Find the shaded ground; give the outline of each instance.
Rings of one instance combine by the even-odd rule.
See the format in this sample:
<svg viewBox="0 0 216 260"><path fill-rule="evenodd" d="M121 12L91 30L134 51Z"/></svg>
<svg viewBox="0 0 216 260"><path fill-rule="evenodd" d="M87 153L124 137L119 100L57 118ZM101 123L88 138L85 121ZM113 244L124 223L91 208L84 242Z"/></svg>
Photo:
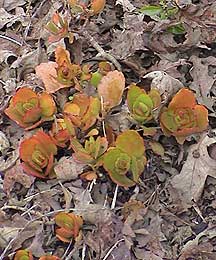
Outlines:
<svg viewBox="0 0 216 260"><path fill-rule="evenodd" d="M51 253L63 259L101 259L190 260L201 259L216 260L216 202L215 198L216 172L216 122L215 118L216 74L216 2L209 0L192 1L188 0L171 1L129 0L108 1L102 13L91 17L83 31L83 20L79 17L72 19L64 1L45 1L5 0L0 5L0 107L1 111L0 154L1 188L0 199L0 259L12 259L15 251L24 247L30 249L36 259L45 254ZM47 41L50 34L44 27L57 9L60 13L68 16L71 31L76 31L73 44L69 43L68 38L63 39L60 43L70 52L73 62L79 64L90 64L96 67L98 62L102 60L100 46L114 58L118 61L125 76L127 85L134 82L147 88L152 84L164 88L180 84L193 90L199 103L204 104L209 110L209 129L203 133L190 136L182 145L178 144L174 137L167 137L159 130L153 139L161 144L160 151L153 149L149 142L152 137L144 137L148 162L138 184L130 188L116 187L102 168L96 180L89 182L79 178L80 170L71 158L71 150L59 149L57 159L57 179L43 181L25 174L19 165L19 153L18 148L20 141L31 136L35 130L25 131L10 120L3 112L16 89L21 86L30 86L37 91L43 89L43 82L35 75L35 67L43 62L54 60L54 51L59 42L51 44ZM84 224L81 237L69 244L59 241L55 235L54 214L68 208L83 216ZM111 111L107 120L116 134L127 128L137 129L135 125L128 122L127 113L120 106ZM59 109L68 97L73 94L73 90L59 91L53 95ZM149 4L158 6L162 10L157 14L139 12L140 8ZM47 122L42 125L44 130L49 131L52 123ZM152 71L164 71L151 76L143 77Z"/></svg>

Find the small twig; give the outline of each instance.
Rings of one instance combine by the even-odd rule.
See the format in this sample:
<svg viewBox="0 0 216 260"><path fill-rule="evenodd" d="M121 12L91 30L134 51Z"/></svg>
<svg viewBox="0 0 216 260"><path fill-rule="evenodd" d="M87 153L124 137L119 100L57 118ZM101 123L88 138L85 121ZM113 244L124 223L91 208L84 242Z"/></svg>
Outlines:
<svg viewBox="0 0 216 260"><path fill-rule="evenodd" d="M103 49L96 41L88 32L89 31L84 30L82 33L83 35L90 43L98 52L101 56L111 62L117 69L117 70L121 71L121 66L119 62L117 61L115 57L114 57L110 54L104 51Z"/></svg>
<svg viewBox="0 0 216 260"><path fill-rule="evenodd" d="M86 244L85 243L83 244L82 253L81 260L85 260L86 252Z"/></svg>
<svg viewBox="0 0 216 260"><path fill-rule="evenodd" d="M111 210L113 210L115 208L116 200L117 200L118 188L119 187L117 184L116 186L113 198L111 206Z"/></svg>
<svg viewBox="0 0 216 260"><path fill-rule="evenodd" d="M7 36L0 34L0 38L10 41L20 46L24 45L23 44L16 40L8 36Z"/></svg>
<svg viewBox="0 0 216 260"><path fill-rule="evenodd" d="M110 249L102 260L106 260L112 252L117 245L121 242L125 240L123 239L121 239L117 241Z"/></svg>
<svg viewBox="0 0 216 260"><path fill-rule="evenodd" d="M72 244L73 240L74 239L71 239L69 244L66 250L65 251L64 255L61 257L62 260L66 257Z"/></svg>

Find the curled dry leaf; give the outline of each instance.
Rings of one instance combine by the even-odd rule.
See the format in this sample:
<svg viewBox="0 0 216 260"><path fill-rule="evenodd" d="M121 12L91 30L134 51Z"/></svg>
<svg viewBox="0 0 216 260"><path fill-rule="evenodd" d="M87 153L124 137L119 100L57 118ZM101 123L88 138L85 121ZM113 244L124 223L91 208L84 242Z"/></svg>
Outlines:
<svg viewBox="0 0 216 260"><path fill-rule="evenodd" d="M19 183L23 185L26 188L30 188L30 187L34 181L34 177L26 175L23 171L23 170L19 163L16 164L16 165L9 169L5 172L4 177L3 188L5 192L6 192L8 196L13 188L15 183Z"/></svg>
<svg viewBox="0 0 216 260"><path fill-rule="evenodd" d="M105 111L109 111L112 108L120 104L125 86L125 78L122 72L115 70L116 71L111 71L107 73L107 75L102 78L98 86L98 93L99 97L102 97Z"/></svg>
<svg viewBox="0 0 216 260"><path fill-rule="evenodd" d="M147 79L153 80L151 82L151 88L159 89L158 90L162 98L163 103L166 103L170 97L172 97L179 89L184 87L182 83L178 80L170 76L165 72L161 71L154 71L147 74L142 78Z"/></svg>
<svg viewBox="0 0 216 260"><path fill-rule="evenodd" d="M170 183L174 188L184 202L190 207L194 200L196 203L199 199L202 193L207 176L211 176L216 178L216 161L211 158L208 153L208 148L211 144L216 143L216 137L210 138L205 134L198 144L195 144L190 147L187 159L184 164L182 169L179 175L174 176Z"/></svg>
<svg viewBox="0 0 216 260"><path fill-rule="evenodd" d="M173 98L171 102L169 103L168 108L164 108L160 116L160 121L161 127L164 133L168 136L172 135L175 136L177 141L181 144L183 144L187 136L192 135L190 134L201 132L207 129L208 125L208 110L202 105L198 105L196 101L194 93L186 88L182 88Z"/></svg>

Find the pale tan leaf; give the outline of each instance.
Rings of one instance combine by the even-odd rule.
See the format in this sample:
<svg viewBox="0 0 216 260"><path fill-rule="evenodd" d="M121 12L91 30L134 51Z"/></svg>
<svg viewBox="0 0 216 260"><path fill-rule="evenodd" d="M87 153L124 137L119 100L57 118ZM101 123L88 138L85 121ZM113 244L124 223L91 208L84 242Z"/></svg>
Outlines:
<svg viewBox="0 0 216 260"><path fill-rule="evenodd" d="M67 87L69 86L67 86L58 82L56 78L57 78L57 74L56 70L57 66L58 66L56 62L49 62L45 63L42 63L35 68L36 73L38 77L40 77L44 84L45 88L48 93L54 93L60 89Z"/></svg>
<svg viewBox="0 0 216 260"><path fill-rule="evenodd" d="M104 105L105 110L109 110L113 107L119 105L122 99L122 95L125 87L125 78L122 72L115 70L116 71L111 71L107 73L107 75L102 78L98 86L98 93L100 97L102 97Z"/></svg>

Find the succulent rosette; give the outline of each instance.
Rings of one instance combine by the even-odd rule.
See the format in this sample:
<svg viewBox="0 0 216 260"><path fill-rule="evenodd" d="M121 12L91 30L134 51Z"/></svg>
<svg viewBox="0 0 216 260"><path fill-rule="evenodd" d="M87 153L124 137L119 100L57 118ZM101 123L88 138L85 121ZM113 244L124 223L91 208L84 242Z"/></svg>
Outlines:
<svg viewBox="0 0 216 260"><path fill-rule="evenodd" d="M40 94L36 94L34 91L26 87L24 87L19 89L10 101L9 107L5 111L5 113L8 117L27 130L33 129L43 122L48 121L53 119L53 116L56 111L55 103L52 97L48 93L44 92Z"/></svg>
<svg viewBox="0 0 216 260"><path fill-rule="evenodd" d="M106 138L98 136L95 141L94 137L90 136L89 140L86 140L84 146L84 147L79 143L77 139L72 139L71 142L71 147L72 147L74 151L73 155L74 159L80 162L88 164L95 164L100 157L104 154L108 147L108 142Z"/></svg>
<svg viewBox="0 0 216 260"><path fill-rule="evenodd" d="M171 102L169 103L168 108L164 108L160 116L160 124L163 131L165 135L170 136L172 135L176 137L177 141L181 144L184 142L186 137L194 133L202 132L207 129L208 125L208 110L202 105L198 105L195 98L193 92L186 88L182 88L173 98Z"/></svg>
<svg viewBox="0 0 216 260"><path fill-rule="evenodd" d="M137 183L140 176L144 169L146 163L144 142L140 135L136 131L132 130L127 130L118 136L116 140L115 147L110 147L104 155L103 158L103 165L105 169L108 173L113 182L121 186L128 187L135 185Z"/></svg>
<svg viewBox="0 0 216 260"><path fill-rule="evenodd" d="M25 172L30 175L40 178L46 178L50 177L54 174L53 169L54 157L57 153L57 148L50 137L45 133L42 131L38 131L36 134L29 138L21 142L19 152L20 150L20 157L23 162L21 164Z"/></svg>
<svg viewBox="0 0 216 260"><path fill-rule="evenodd" d="M151 89L148 95L145 91L134 84L131 84L129 88L127 96L127 102L131 115L136 121L140 123L144 123L152 119L153 117L153 110L160 105L161 101L160 94L157 89Z"/></svg>
<svg viewBox="0 0 216 260"><path fill-rule="evenodd" d="M57 226L59 226L60 227L56 229L56 236L62 241L68 243L72 240L70 239L76 238L79 234L81 226L82 228L83 222L83 221L81 217L72 213L59 212L55 217L55 221Z"/></svg>
<svg viewBox="0 0 216 260"><path fill-rule="evenodd" d="M23 250L18 250L15 255L13 259L14 260L33 260L33 257L31 252L25 249L21 249Z"/></svg>
<svg viewBox="0 0 216 260"><path fill-rule="evenodd" d="M70 60L70 56L69 52L62 47L63 46L58 46L55 51L56 62L58 66L57 67L56 69L57 73L57 81L67 86L73 86L77 84L78 84L77 76L78 77L80 77L82 72L81 68L80 66L76 64L72 64Z"/></svg>
<svg viewBox="0 0 216 260"><path fill-rule="evenodd" d="M72 101L71 102L67 102L64 107L64 112L71 120L74 125L81 128L84 131L90 128L96 121L99 115L100 109L100 102L98 98L96 97L88 96L84 94L75 94Z"/></svg>
<svg viewBox="0 0 216 260"><path fill-rule="evenodd" d="M50 136L55 144L58 146L63 148L67 146L67 144L71 139L71 138L75 136L75 130L74 126L69 118L65 116L64 118L60 118L56 120L57 121L53 123L51 131L49 132Z"/></svg>

